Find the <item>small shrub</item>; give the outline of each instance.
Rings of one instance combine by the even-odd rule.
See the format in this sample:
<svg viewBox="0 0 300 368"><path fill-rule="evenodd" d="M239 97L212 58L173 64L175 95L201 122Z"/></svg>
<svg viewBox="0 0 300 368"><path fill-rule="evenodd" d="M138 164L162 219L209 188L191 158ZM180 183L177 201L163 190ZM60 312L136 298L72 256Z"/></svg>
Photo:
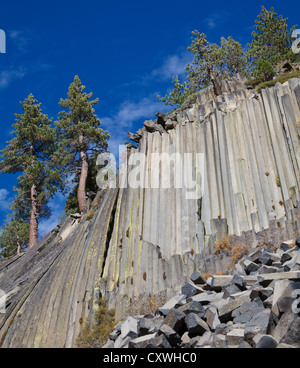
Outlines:
<svg viewBox="0 0 300 368"><path fill-rule="evenodd" d="M227 253L231 250L232 246L229 241L227 237L223 237L222 241L215 243L215 247L214 254L217 255L218 255L223 252Z"/></svg>
<svg viewBox="0 0 300 368"><path fill-rule="evenodd" d="M279 187L281 187L281 182L279 176L277 176L276 179L276 185Z"/></svg>
<svg viewBox="0 0 300 368"><path fill-rule="evenodd" d="M246 245L241 243L232 245L227 237L223 237L222 241L216 243L215 245L215 249L214 254L217 255L225 254L230 260L230 265L229 263L228 269L230 269L234 268L235 264L245 255L249 254L251 248L250 247ZM222 272L218 274L222 274L227 271Z"/></svg>
<svg viewBox="0 0 300 368"><path fill-rule="evenodd" d="M256 89L259 94L263 88L275 86L275 84L279 82L280 83L282 84L292 78L299 78L300 76L300 71L293 71L295 72L285 73L281 74L280 76L270 81L265 82L258 84L257 88Z"/></svg>
<svg viewBox="0 0 300 368"><path fill-rule="evenodd" d="M255 71L255 74L257 78L262 80L264 82L272 80L275 74L274 68L273 67L271 63L265 60L262 59L258 61Z"/></svg>
<svg viewBox="0 0 300 368"><path fill-rule="evenodd" d="M256 78L254 79L248 80L245 82L244 83L245 86L248 87L254 88L258 85L264 81L260 78Z"/></svg>
<svg viewBox="0 0 300 368"><path fill-rule="evenodd" d="M230 269L234 268L235 264L246 255L249 254L250 250L250 247L244 244L235 244L232 248L230 252L231 263L230 263L229 267Z"/></svg>
<svg viewBox="0 0 300 368"><path fill-rule="evenodd" d="M165 291L157 294L151 295L146 295L144 294L134 298L130 303L130 306L129 306L127 311L129 315L135 315L142 314L140 315L150 314L154 315L156 313L157 309L161 307L167 302L166 293Z"/></svg>
<svg viewBox="0 0 300 368"><path fill-rule="evenodd" d="M116 324L115 315L115 309L108 310L105 305L105 299L99 299L98 304L98 309L95 314L95 324L91 327L89 321L86 321L84 326L76 341L79 348L101 348L106 342L109 336L112 332Z"/></svg>
<svg viewBox="0 0 300 368"><path fill-rule="evenodd" d="M212 273L204 273L203 275L202 273L202 277L206 280L214 275L210 274Z"/></svg>

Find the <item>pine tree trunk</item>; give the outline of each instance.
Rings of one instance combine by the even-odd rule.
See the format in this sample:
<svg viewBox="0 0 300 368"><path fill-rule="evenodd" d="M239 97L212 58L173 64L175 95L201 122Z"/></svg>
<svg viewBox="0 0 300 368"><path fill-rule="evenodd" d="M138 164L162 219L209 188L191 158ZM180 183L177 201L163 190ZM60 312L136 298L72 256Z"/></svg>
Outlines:
<svg viewBox="0 0 300 368"><path fill-rule="evenodd" d="M28 249L30 249L35 246L38 242L38 217L37 204L36 195L37 197L36 187L34 183L31 187L31 206L30 221L29 238L29 242Z"/></svg>
<svg viewBox="0 0 300 368"><path fill-rule="evenodd" d="M234 69L238 80L242 80L241 79L238 68L235 66Z"/></svg>
<svg viewBox="0 0 300 368"><path fill-rule="evenodd" d="M221 87L219 83L215 78L213 71L213 68L209 68L209 72L210 78L212 82L214 90L215 95L218 96L222 94L222 92Z"/></svg>
<svg viewBox="0 0 300 368"><path fill-rule="evenodd" d="M88 162L87 155L84 150L80 150L81 168L80 175L77 194L80 214L81 213L85 210L84 209L86 204L86 182L88 174ZM82 143L83 141L83 137L81 133L79 137L79 142Z"/></svg>
<svg viewBox="0 0 300 368"><path fill-rule="evenodd" d="M19 242L18 240L17 243L17 255L20 255L21 247L20 243Z"/></svg>

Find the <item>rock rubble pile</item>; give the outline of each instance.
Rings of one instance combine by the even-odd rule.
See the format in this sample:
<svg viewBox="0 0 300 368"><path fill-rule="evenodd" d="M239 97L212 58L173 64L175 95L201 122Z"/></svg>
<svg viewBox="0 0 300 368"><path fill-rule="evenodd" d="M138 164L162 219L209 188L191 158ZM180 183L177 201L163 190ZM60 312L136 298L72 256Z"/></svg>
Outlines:
<svg viewBox="0 0 300 368"><path fill-rule="evenodd" d="M254 249L249 255L245 256L235 265L235 269L229 275L214 276L204 279L200 272L196 271L192 274L188 283L182 286L181 293L176 295L157 311L155 315L129 316L125 321L118 323L103 348L240 348L285 348L300 347L300 238L297 238L295 245L291 247L291 241L284 242L274 251L268 248L264 249Z"/></svg>

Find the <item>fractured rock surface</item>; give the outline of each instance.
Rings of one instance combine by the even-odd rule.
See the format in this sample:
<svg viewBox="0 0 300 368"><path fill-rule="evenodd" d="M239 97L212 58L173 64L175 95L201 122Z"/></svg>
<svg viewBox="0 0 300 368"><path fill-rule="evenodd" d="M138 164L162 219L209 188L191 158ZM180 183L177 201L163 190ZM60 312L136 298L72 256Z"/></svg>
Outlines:
<svg viewBox="0 0 300 368"><path fill-rule="evenodd" d="M300 313L294 311L291 302L288 308L278 312L282 298L290 298L295 302L296 298L291 298L293 290L299 290L300 296L300 264L295 263L293 266L294 272L285 272L281 270L285 263L278 265L276 273L272 276L266 275L271 283L266 287L262 286L265 274L258 273L264 266L264 256L256 259L257 270L252 272L253 279L247 281L247 276L240 274L237 267L232 271L232 275L214 276L206 281L207 285L214 285L214 279L218 278L218 285L222 282L221 290L213 291L202 290L201 294L190 296L186 294L184 299L180 293L172 299L172 303L168 302L165 304L170 308L167 315L161 312L166 310L166 306L158 309L155 316L147 316L129 317L125 320L124 326L135 317L137 325L144 325L145 318L150 323L161 317L159 324L153 323L152 332L129 341L124 341L124 347L196 348L300 348ZM245 291L233 292L228 296L224 291L231 285L237 283L245 289ZM205 294L210 295L210 303L202 303L193 299ZM285 249L293 258L300 253L300 248L296 247ZM117 347L110 338L104 347ZM165 336L165 344L158 341L157 336ZM247 269L243 258L240 262ZM267 250L260 250L263 254ZM255 252L249 255L254 256Z"/></svg>
<svg viewBox="0 0 300 368"><path fill-rule="evenodd" d="M0 287L7 296L6 314L0 314L0 345L4 347L73 347L86 318L92 321L99 297L106 298L108 308L116 308L118 320L127 315L129 306L142 307L142 301L157 296L169 299L181 292L181 288L189 289L191 301L199 301L203 307L216 303L218 315L212 307L207 315L208 327L215 326L218 321L227 324L235 308L240 308L249 297L247 286L256 285L257 290L251 290L278 318L290 308L291 298L281 291L284 279L296 282L300 256L289 253L287 244L271 255L258 252L237 265L244 284L236 282L231 285L227 274L226 279L213 278L212 283L204 283L194 271L199 270L203 273L214 273L227 268L229 260L214 255L214 244L229 234L233 243L255 246L259 244L276 245L299 234L300 225L299 208L300 158L299 153L300 79L292 79L287 82L262 91L261 95L255 97L239 82L222 83L223 94L215 98L211 87L201 91L187 107L167 115L157 114L157 120L148 120L136 134L129 134L129 139L139 145L127 144L128 165L120 169L120 177L135 164L129 161L135 152L144 154L147 159L140 176L142 184L139 188L126 187L104 190L89 198L94 215L88 218L83 215L68 219L30 251L0 263ZM194 199L195 192L188 187L176 187L175 176L184 179L189 175L188 166L183 163L182 168L168 178L166 164L151 153L162 154L204 154L204 162L199 157L199 165L191 174L201 182L203 195ZM159 179L161 184L170 179L170 187L151 188L148 182L152 176ZM210 344L213 338L209 330L200 337L204 344ZM240 323L250 323L250 313L235 316ZM270 290L278 282L276 289L277 305L272 305ZM161 346L167 345L167 340L162 333L157 339ZM223 334L215 339L221 347L224 342ZM221 292L232 302L225 306ZM163 313L165 317L174 306L168 305ZM256 267L260 256L261 267ZM288 291L294 288L294 284L288 286ZM291 327L291 336L296 329Z"/></svg>

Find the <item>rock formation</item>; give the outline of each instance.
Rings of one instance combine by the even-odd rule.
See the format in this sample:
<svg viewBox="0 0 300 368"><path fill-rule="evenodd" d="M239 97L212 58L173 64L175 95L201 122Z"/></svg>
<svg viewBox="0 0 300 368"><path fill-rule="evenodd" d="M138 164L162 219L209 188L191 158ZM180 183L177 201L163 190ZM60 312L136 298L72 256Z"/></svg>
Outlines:
<svg viewBox="0 0 300 368"><path fill-rule="evenodd" d="M292 79L287 82L262 91L260 96L248 90L240 82L222 83L223 94L215 99L212 87L202 91L186 107L167 115L157 114L157 121L148 120L136 135L129 135L139 146L127 144L128 162L121 170L120 176L135 167L129 158L138 151L147 158L141 174L141 187L109 188L101 190L89 204L85 214L80 218L68 218L33 249L0 264L0 288L6 293L6 313L0 315L0 344L4 347L74 347L83 322L88 318L92 321L99 297L106 297L108 308L115 307L118 318L124 317L131 304L138 306L154 295L167 299L177 294L195 270L213 273L225 269L227 260L213 255L214 243L226 236L234 243L242 243L252 246L263 244L279 244L284 240L296 237L300 230L299 205L300 169L300 79ZM166 167L153 154L202 154L205 159L192 167L192 175L200 178L202 195L194 197L194 192L185 187L176 187L174 178L185 178L191 174L184 163L171 178L170 188L147 186L151 173L156 173L160 185L166 180Z"/></svg>
<svg viewBox="0 0 300 368"><path fill-rule="evenodd" d="M181 293L176 295L157 311L155 315L148 314L144 316L131 316L118 324L103 348L235 348L300 348L300 310L299 306L300 288L300 237L295 246L290 248L288 243L282 243L275 253L270 248L258 249L243 258L231 274L222 276L212 276L206 281L198 271L194 271L189 282L181 288Z"/></svg>

